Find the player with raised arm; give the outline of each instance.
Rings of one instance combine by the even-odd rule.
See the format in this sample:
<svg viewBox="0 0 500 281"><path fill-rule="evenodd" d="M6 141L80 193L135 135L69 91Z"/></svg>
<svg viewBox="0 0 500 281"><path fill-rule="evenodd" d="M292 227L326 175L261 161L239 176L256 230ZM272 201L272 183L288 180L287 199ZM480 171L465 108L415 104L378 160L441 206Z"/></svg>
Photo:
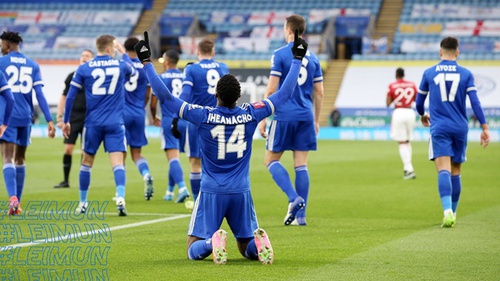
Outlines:
<svg viewBox="0 0 500 281"><path fill-rule="evenodd" d="M69 138L64 138L64 144L63 166L64 180L58 184L53 187L55 188L69 188L69 176L72 164L72 155L78 136L83 134L86 107L85 94L83 88L76 95L70 118L71 130ZM62 129L63 124L62 119L66 101L66 97L69 90L71 81L76 71L72 71L67 77L65 81L65 87L59 101L57 109L57 128ZM93 52L89 50L85 50L81 53L80 60L80 65L92 59L94 56Z"/></svg>
<svg viewBox="0 0 500 281"><path fill-rule="evenodd" d="M293 46L289 52L293 53L292 62L288 75L280 90L269 98L259 102L237 106L237 102L241 95L241 88L239 82L233 75L227 74L220 78L215 88L215 96L217 100L217 106L211 107L187 103L173 96L156 73L151 63L148 40L142 41L135 47L139 57L145 65L146 74L156 95L172 112L177 113L179 117L188 121L198 129L200 139L202 163L202 176L200 192L195 204L188 231L188 245L187 254L189 259L200 260L212 254L215 264L226 264L228 255L226 249L227 232L220 228L225 217L237 241L239 251L246 258L259 261L264 264L271 264L275 257L267 233L258 224L250 189L250 178L249 173L253 136L259 121L273 113L275 109L283 106L292 94L297 82L302 61L307 51L307 43L296 34Z"/></svg>
<svg viewBox="0 0 500 281"><path fill-rule="evenodd" d="M286 193L289 203L284 221L284 225L306 225L306 207L309 193L310 181L307 165L308 152L317 149L317 143L316 136L319 131L319 119L323 96L323 76L319 61L315 54L309 51L303 60L297 87L287 105L277 109L269 129L269 134L266 134L266 123L264 119L259 125L259 131L262 137L267 138L265 158L265 164L277 185ZM288 52L294 41L294 30L298 30L301 37L306 27L305 19L299 15L292 15L287 17L284 26L284 37L289 44L273 52L271 71L264 98L270 97L283 84L291 64L292 53ZM295 170L295 190L287 171L279 161L286 150L292 150Z"/></svg>
<svg viewBox="0 0 500 281"><path fill-rule="evenodd" d="M183 82L182 92L180 98L185 101L203 106L216 106L215 90L218 80L224 75L230 73L226 64L214 60L215 52L215 46L214 41L208 38L203 38L198 45L198 62L187 66L184 71L185 76ZM190 181L193 197L196 201L200 187L200 183L202 176L199 135L197 128L192 124L188 124L186 153L189 158L190 166Z"/></svg>
<svg viewBox="0 0 500 281"><path fill-rule="evenodd" d="M133 65L136 69L136 74L129 77L125 84L125 96L124 119L125 130L127 143L130 148L132 159L136 165L144 181L144 195L146 200L150 200L153 196L154 192L153 182L153 178L150 173L148 162L141 154L142 148L148 144L145 132L145 120L146 114L145 107L149 100L151 88L149 87L147 79L144 74L142 63L137 58L134 47L140 40L135 37L129 37L124 43L126 53L132 61Z"/></svg>
<svg viewBox="0 0 500 281"><path fill-rule="evenodd" d="M35 92L36 98L47 122L48 136L53 139L56 132L47 102L42 89L43 85L39 65L34 61L30 59L20 52L19 46L22 41L22 37L16 32L4 31L0 37L2 41L1 51L4 56L0 58L0 70L5 75L15 100L8 126L0 139L2 144L3 172L5 184L10 198L9 209L9 215L16 215L20 213L20 204L24 186L26 173L25 164L25 157L27 148L30 143L30 136L33 113L33 91Z"/></svg>
<svg viewBox="0 0 500 281"><path fill-rule="evenodd" d="M64 118L63 134L67 139L72 128L69 122L71 111L75 97L79 90L84 88L87 108L83 138L83 155L79 178L80 202L76 212L80 214L85 212L88 206L88 190L90 185L91 171L96 155L101 143L104 142L104 149L108 153L113 170L116 187L116 206L120 216L126 216L125 201L125 183L124 154L126 150L125 139L125 131L123 123L123 115L125 99L124 85L127 78L137 73L121 44L115 41L114 37L110 35L101 35L96 39L97 55L93 60L79 66L71 82L71 86L67 96ZM123 55L123 60L113 59L116 47Z"/></svg>
<svg viewBox="0 0 500 281"><path fill-rule="evenodd" d="M399 143L399 153L404 166L404 174L403 179L415 179L416 177L412 163L412 149L411 142L413 138L413 132L415 125L415 113L411 106L416 99L417 89L415 83L403 79L405 75L403 68L398 68L396 71L396 81L390 84L387 94L386 100L387 108L393 103L395 108L392 115L391 124L391 138Z"/></svg>
<svg viewBox="0 0 500 281"><path fill-rule="evenodd" d="M456 60L459 54L459 41L453 37L445 37L440 44L440 52L441 61L424 72L418 92L416 103L417 110L421 117L421 121L423 125L430 128L429 159L434 161L438 172L438 189L444 213L442 227L453 227L456 221L456 213L462 187L461 180L461 165L466 159L466 153L468 129L468 122L466 112L466 100L468 95L474 113L481 125L482 131L480 138L480 144L486 147L490 140L489 129L478 97L473 75L469 70L457 64ZM430 115L424 112L424 103L428 95Z"/></svg>
<svg viewBox="0 0 500 281"><path fill-rule="evenodd" d="M179 159L179 151L181 147L180 142L183 144L182 138L185 138L185 131L181 132L173 124L173 122L179 122L178 118L169 110L165 104L161 103L161 110L162 116L161 120L156 116L158 99L153 93L151 98L150 111L156 126L161 126L162 130L162 149L164 150L169 163L168 180L168 185L165 196L162 198L167 201L173 201L174 189L176 183L179 189L178 195L175 202L179 203L185 200L189 195L184 179L183 172ZM169 50L162 55L165 71L160 76L163 82L171 93L176 97L180 96L182 89L182 81L184 76L182 72L176 67L179 60L179 54L173 50ZM180 122L186 122L182 120Z"/></svg>

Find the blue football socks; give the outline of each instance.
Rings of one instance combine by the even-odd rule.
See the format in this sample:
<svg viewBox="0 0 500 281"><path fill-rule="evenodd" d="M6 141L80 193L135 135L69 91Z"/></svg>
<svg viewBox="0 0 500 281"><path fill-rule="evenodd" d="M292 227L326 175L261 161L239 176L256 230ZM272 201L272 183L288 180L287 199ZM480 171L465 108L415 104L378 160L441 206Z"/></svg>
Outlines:
<svg viewBox="0 0 500 281"><path fill-rule="evenodd" d="M125 183L126 179L125 170L123 165L117 165L113 167L114 177L116 188L116 193L117 197L121 197L124 198L125 196Z"/></svg>
<svg viewBox="0 0 500 281"><path fill-rule="evenodd" d="M296 175L295 180L295 187L298 195L303 198L307 206L309 190L310 188L310 180L308 170L306 165L301 166L295 167L295 171Z"/></svg>
<svg viewBox="0 0 500 281"><path fill-rule="evenodd" d="M145 158L141 158L137 160L136 163L135 163L138 169L142 176L145 176L146 174L150 174L148 163L146 159Z"/></svg>
<svg viewBox="0 0 500 281"><path fill-rule="evenodd" d="M80 169L79 180L79 188L80 202L87 202L88 189L89 189L91 177L91 171L92 167L82 164Z"/></svg>
<svg viewBox="0 0 500 281"><path fill-rule="evenodd" d="M12 163L5 163L3 167L3 174L6 187L9 198L17 195L17 187L16 178L17 180L15 165Z"/></svg>
<svg viewBox="0 0 500 281"><path fill-rule="evenodd" d="M195 173L191 172L190 175L190 180L192 193L194 201L196 201L200 189L201 181L201 173Z"/></svg>
<svg viewBox="0 0 500 281"><path fill-rule="evenodd" d="M452 192L452 200L451 198L452 204L452 210L455 214L456 212L459 201L460 196L462 187L461 184L461 179L460 175L453 175L455 176L451 176Z"/></svg>
<svg viewBox="0 0 500 281"><path fill-rule="evenodd" d="M251 239L247 245L245 252L245 257L251 260L258 260L258 251L254 239Z"/></svg>
<svg viewBox="0 0 500 281"><path fill-rule="evenodd" d="M452 194L452 190L451 173L446 170L442 170L438 172L438 186L439 192L441 199L443 210L447 210L452 209L452 200L451 196Z"/></svg>
<svg viewBox="0 0 500 281"><path fill-rule="evenodd" d="M25 179L25 165L16 165L16 183L17 197L19 202L21 202L21 199L24 187Z"/></svg>
<svg viewBox="0 0 500 281"><path fill-rule="evenodd" d="M268 165L267 167L277 185L281 188L283 192L285 192L289 200L289 202L293 202L298 196L298 195L293 186L288 173L286 170L279 161L271 161Z"/></svg>
<svg viewBox="0 0 500 281"><path fill-rule="evenodd" d="M211 239L208 239L204 240L198 240L191 244L188 250L188 255L189 259L194 260L201 260L209 256L212 252L212 246Z"/></svg>
<svg viewBox="0 0 500 281"><path fill-rule="evenodd" d="M170 160L169 165L169 176L172 175L173 180L174 184L173 185L177 184L179 188L179 189L187 186L184 181L184 177L182 168L178 158L175 158ZM201 173L200 175L200 181L201 179ZM170 180L169 182L169 187L170 185ZM199 186L198 189L199 191Z"/></svg>

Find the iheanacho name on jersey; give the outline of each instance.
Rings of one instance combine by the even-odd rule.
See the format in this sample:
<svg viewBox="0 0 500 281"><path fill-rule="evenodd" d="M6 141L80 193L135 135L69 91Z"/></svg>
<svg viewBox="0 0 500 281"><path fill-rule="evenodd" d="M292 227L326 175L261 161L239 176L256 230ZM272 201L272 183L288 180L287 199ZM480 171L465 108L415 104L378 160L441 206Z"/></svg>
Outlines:
<svg viewBox="0 0 500 281"><path fill-rule="evenodd" d="M246 114L234 116L227 116L229 117L218 115L220 114L209 113L207 121L207 123L214 123L232 125L240 124L245 123L251 122L253 118L250 114Z"/></svg>

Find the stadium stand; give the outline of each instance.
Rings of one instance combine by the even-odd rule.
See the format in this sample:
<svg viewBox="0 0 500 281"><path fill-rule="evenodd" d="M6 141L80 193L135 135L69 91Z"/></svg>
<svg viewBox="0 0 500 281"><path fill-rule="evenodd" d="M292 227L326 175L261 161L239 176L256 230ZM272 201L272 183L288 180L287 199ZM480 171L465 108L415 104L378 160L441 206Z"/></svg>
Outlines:
<svg viewBox="0 0 500 281"><path fill-rule="evenodd" d="M370 0L352 1L330 0L307 1L291 0L261 1L257 0L224 2L212 0L171 0L165 8L161 22L162 36L166 38L178 38L180 47L183 51L182 59L191 60L196 58L193 48L196 44L190 37L206 33L215 34L217 42L217 51L219 59L226 60L268 60L273 50L283 45L282 26L285 17L293 13L303 14L308 22L306 33L310 42L310 48L320 55L320 59L327 60L332 57L330 52L320 45L328 23L334 16L367 17L365 25L377 17L380 10L382 0ZM197 25L201 27L201 31L196 29ZM171 24L175 22L175 27Z"/></svg>
<svg viewBox="0 0 500 281"><path fill-rule="evenodd" d="M106 0L101 1L91 0L84 3L80 1L43 1L37 2L28 0L21 2L0 2L0 15L1 31L6 30L17 31L21 33L24 41L22 48L24 53L34 59L59 60L73 60L78 57L82 49L94 49L94 39L101 34L112 34L120 39L128 36L136 24L142 11L146 7L147 2L121 0L122 1Z"/></svg>
<svg viewBox="0 0 500 281"><path fill-rule="evenodd" d="M500 60L500 2L492 0L476 0L472 1L458 0L443 0L439 1L421 0L406 0L402 11L389 55L355 55L352 59L359 60L411 60L436 59L436 55L439 48L439 43L443 36L456 36L460 41L461 59L470 60Z"/></svg>

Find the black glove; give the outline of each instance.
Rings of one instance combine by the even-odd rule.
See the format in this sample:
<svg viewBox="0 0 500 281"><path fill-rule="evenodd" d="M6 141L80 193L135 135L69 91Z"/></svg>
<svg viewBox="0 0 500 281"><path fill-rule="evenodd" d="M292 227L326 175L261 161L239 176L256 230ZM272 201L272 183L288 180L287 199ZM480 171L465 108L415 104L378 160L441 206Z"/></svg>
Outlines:
<svg viewBox="0 0 500 281"><path fill-rule="evenodd" d="M306 54L307 53L308 43L303 39L298 36L298 29L296 29L294 35L294 43L292 48L292 52L294 56L294 59L298 59L302 60Z"/></svg>
<svg viewBox="0 0 500 281"><path fill-rule="evenodd" d="M144 33L144 40L140 40L134 47L138 57L141 62L152 62L151 59L151 52L150 50L148 33L146 30Z"/></svg>
<svg viewBox="0 0 500 281"><path fill-rule="evenodd" d="M171 128L171 132L174 137L178 139L181 137L181 133L178 129L178 118L174 118L172 121Z"/></svg>

